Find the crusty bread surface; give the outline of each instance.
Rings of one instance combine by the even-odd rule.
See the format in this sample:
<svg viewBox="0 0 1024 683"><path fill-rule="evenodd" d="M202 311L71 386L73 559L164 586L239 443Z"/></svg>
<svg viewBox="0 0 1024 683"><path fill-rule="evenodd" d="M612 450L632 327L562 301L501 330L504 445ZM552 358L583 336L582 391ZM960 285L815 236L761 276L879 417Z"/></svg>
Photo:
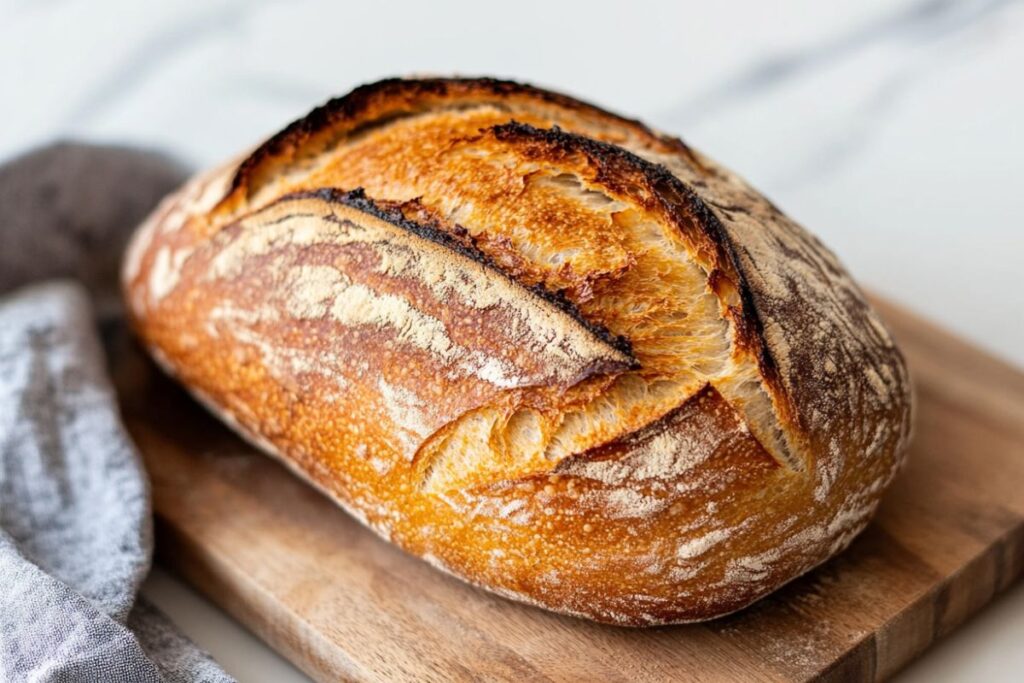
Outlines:
<svg viewBox="0 0 1024 683"><path fill-rule="evenodd" d="M138 230L125 259L122 280L133 326L158 362L238 432L312 482L385 539L461 578L508 597L565 613L622 625L652 625L714 618L747 605L842 550L866 525L901 461L910 432L911 400L906 366L886 329L832 253L739 178L676 139L570 98L523 85L487 79L395 79L364 86L309 113L243 158L198 176L164 202Z"/></svg>

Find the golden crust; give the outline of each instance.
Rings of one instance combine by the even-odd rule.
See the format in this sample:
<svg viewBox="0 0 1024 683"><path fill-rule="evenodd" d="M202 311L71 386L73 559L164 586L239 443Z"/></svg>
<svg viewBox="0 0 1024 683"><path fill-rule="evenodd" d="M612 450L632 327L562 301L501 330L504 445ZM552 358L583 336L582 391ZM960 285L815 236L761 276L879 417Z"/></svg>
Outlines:
<svg viewBox="0 0 1024 683"><path fill-rule="evenodd" d="M240 432L279 457L391 541L464 579L518 600L601 621L645 626L716 617L750 603L841 550L863 528L903 457L910 426L909 382L902 359L887 332L838 262L821 244L736 177L674 139L562 95L489 79L384 80L334 100L270 139L243 161L198 178L159 208L134 239L124 269L125 293L137 331L164 366Z"/></svg>

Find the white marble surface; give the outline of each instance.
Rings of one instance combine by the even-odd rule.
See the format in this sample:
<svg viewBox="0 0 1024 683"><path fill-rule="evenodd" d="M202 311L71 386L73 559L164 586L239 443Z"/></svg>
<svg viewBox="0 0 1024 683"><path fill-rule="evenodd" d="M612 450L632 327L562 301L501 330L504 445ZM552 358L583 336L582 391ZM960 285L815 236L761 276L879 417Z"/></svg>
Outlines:
<svg viewBox="0 0 1024 683"><path fill-rule="evenodd" d="M0 0L0 159L61 135L159 146L198 166L216 161L254 142L333 94L384 76L416 72L486 74L514 77L567 91L672 131L741 172L833 247L863 283L915 308L1005 358L1024 365L1024 290L1016 277L1024 254L1024 230L1016 213L1024 203L1024 2L1009 0L898 0L682 3L520 2L489 5L479 2L342 3L192 0L171 3ZM1020 680L1024 664L1024 588L1019 586L905 672L903 681ZM158 569L144 591L242 681L303 681L302 675L190 590Z"/></svg>

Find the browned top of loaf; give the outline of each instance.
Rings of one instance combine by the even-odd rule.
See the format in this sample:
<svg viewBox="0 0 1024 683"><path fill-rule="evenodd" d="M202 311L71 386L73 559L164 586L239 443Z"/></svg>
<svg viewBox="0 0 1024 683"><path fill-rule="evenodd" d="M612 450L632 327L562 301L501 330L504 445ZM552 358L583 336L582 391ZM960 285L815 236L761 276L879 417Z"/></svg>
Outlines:
<svg viewBox="0 0 1024 683"><path fill-rule="evenodd" d="M143 335L167 365L254 438L297 461L304 472L403 546L494 589L600 619L642 624L712 616L740 606L825 559L861 529L899 463L911 422L907 370L885 328L831 253L746 184L677 140L576 100L515 83L483 79L384 80L333 100L264 143L247 158L197 180L161 208L137 240L126 265L130 304ZM433 332L411 337L398 292ZM494 513L487 529L469 522L484 509ZM437 524L450 528L445 541L422 530ZM220 354L226 335L246 350ZM552 568L543 578L531 574L536 561ZM604 520L599 536L586 520ZM561 340L548 350L542 338Z"/></svg>
<svg viewBox="0 0 1024 683"><path fill-rule="evenodd" d="M831 426L865 414L866 405L853 405L843 397L860 393L847 390L843 369L870 382L882 408L890 387L894 396L905 392L906 380L891 374L903 366L897 349L853 282L827 248L739 178L696 153L676 137L659 134L638 121L619 116L567 96L518 83L487 78L469 79L389 79L358 88L317 108L266 141L239 165L231 180L231 189L211 214L215 221L246 212L280 187L280 179L346 139L356 139L402 118L433 111L455 111L494 106L500 119L513 119L481 132L516 145L527 155L558 161L577 155L585 157L596 184L630 196L676 223L690 241L691 254L707 273L709 284L728 307L736 341L755 350L762 377L772 389L780 419L794 422L794 428L827 442ZM520 121L553 125L551 129L538 129ZM552 284L560 291L570 290L560 281Z"/></svg>

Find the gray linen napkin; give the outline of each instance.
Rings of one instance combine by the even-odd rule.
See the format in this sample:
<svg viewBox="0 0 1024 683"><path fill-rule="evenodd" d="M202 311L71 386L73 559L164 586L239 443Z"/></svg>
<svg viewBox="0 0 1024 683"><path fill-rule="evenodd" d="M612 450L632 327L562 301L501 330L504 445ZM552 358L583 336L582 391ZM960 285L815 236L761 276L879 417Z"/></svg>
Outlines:
<svg viewBox="0 0 1024 683"><path fill-rule="evenodd" d="M182 181L184 170L159 155L118 148L62 144L19 158L0 169L0 681L67 682L232 681L209 657L184 638L156 608L135 598L152 560L152 537L148 484L140 459L120 422L115 394L109 381L93 313L95 304L116 325L116 269L127 236L158 199ZM45 278L71 278L27 286L8 294L8 290Z"/></svg>

